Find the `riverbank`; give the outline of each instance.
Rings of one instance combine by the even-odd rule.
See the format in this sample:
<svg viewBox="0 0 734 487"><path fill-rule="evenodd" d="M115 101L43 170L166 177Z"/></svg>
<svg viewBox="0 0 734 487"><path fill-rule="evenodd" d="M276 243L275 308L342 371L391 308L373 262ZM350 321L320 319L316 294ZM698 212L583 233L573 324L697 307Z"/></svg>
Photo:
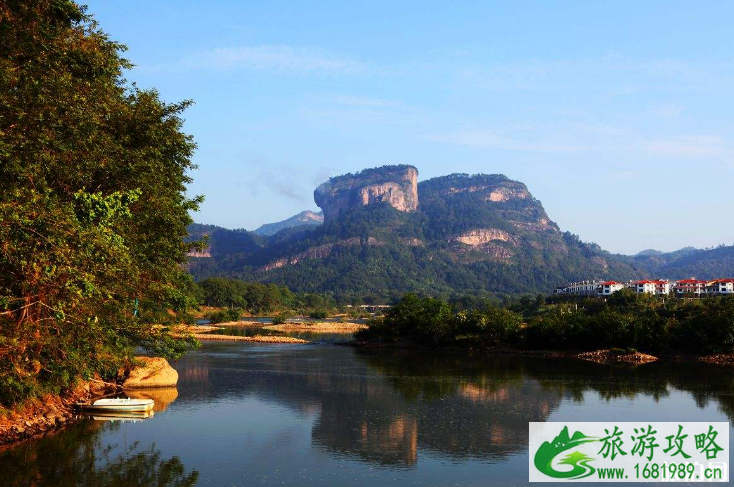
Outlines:
<svg viewBox="0 0 734 487"><path fill-rule="evenodd" d="M258 321L248 320L243 320L239 321L233 321L214 323L210 326L223 327L262 327L266 324Z"/></svg>
<svg viewBox="0 0 734 487"><path fill-rule="evenodd" d="M0 449L5 446L48 433L79 418L78 403L89 403L99 398L123 392L130 397L146 397L155 399L158 408L163 408L177 397L178 372L162 357L136 356L130 367L119 371L116 378L111 382L104 381L98 376L86 381L80 381L77 386L63 394L49 394L12 409L0 409Z"/></svg>
<svg viewBox="0 0 734 487"><path fill-rule="evenodd" d="M244 336L216 334L210 332L216 331L224 329L228 325L219 324L214 325L181 325L174 328L173 336L180 337L190 334L198 340L213 341L238 341L243 342L276 343L302 344L311 343L307 340L285 336L272 336L266 335ZM262 327L262 322L257 325Z"/></svg>
<svg viewBox="0 0 734 487"><path fill-rule="evenodd" d="M35 399L18 409L8 410L0 408L0 449L8 445L39 436L63 426L73 420L75 416L75 410L74 405L79 402L86 402L98 397L114 393L122 388L116 384L104 382L97 378L82 382L74 389L63 395L57 395L49 394L41 398Z"/></svg>
<svg viewBox="0 0 734 487"><path fill-rule="evenodd" d="M289 332L333 333L354 333L360 330L367 328L367 325L358 323L348 322L299 322L297 323L288 323L276 325L268 325L263 327L263 329L274 331Z"/></svg>
<svg viewBox="0 0 734 487"><path fill-rule="evenodd" d="M579 353L577 356L580 359L602 364L621 363L636 365L640 365L657 361L659 358L652 355L641 353L636 351L632 352L617 352L613 350L598 350L596 351Z"/></svg>
<svg viewBox="0 0 734 487"><path fill-rule="evenodd" d="M203 333L201 334L194 334L194 336L197 340L218 341L236 341L247 342L270 343L304 344L312 343L307 340L285 336L268 336L264 335L248 336L238 336L228 335L208 334Z"/></svg>
<svg viewBox="0 0 734 487"><path fill-rule="evenodd" d="M536 350L505 347L482 347L475 344L462 346L458 344L445 346L430 347L417 344L409 340L404 339L391 343L385 343L378 340L358 341L346 342L339 345L368 349L416 349L476 353L491 355L526 356L556 359L577 359L602 364L615 364L642 365L658 361L662 361L682 363L700 363L730 367L734 366L734 353L710 355L703 356L699 355L666 353L657 356L636 351L622 352L605 349L593 351L567 350Z"/></svg>

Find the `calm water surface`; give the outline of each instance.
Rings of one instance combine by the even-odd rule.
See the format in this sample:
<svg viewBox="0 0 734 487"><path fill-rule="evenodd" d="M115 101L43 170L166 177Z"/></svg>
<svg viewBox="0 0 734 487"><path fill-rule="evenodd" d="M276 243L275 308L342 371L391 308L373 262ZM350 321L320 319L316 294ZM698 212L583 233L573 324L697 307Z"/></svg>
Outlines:
<svg viewBox="0 0 734 487"><path fill-rule="evenodd" d="M328 344L293 346L219 342L207 344L174 364L180 375L178 388L155 391L158 410L153 418L135 422L85 420L63 431L0 453L0 485L174 486L195 485L301 485L305 486L456 485L521 485L528 482L528 421L730 421L734 413L734 373L730 369L686 364L651 364L637 368L605 366L575 361L514 357L468 357L456 354L413 351L366 351Z"/></svg>

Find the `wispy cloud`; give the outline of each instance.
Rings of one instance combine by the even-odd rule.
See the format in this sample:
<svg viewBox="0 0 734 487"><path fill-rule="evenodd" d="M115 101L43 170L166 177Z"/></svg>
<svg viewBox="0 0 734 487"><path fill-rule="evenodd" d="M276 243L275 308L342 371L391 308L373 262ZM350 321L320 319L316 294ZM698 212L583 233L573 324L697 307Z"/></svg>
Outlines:
<svg viewBox="0 0 734 487"><path fill-rule="evenodd" d="M676 104L670 103L665 105L656 106L651 109L651 113L656 116L660 118L667 119L678 119L683 112L684 108Z"/></svg>
<svg viewBox="0 0 734 487"><path fill-rule="evenodd" d="M628 158L651 157L658 159L676 159L722 161L734 157L734 150L722 136L703 134L685 134L667 137L650 137L629 129L616 128L611 126L572 123L556 127L548 127L541 125L524 130L469 130L424 136L427 140L479 149L571 154L575 153L602 154Z"/></svg>
<svg viewBox="0 0 734 487"><path fill-rule="evenodd" d="M680 60L674 59L642 60L613 53L594 58L558 59L531 59L502 63L466 64L450 73L458 85L501 92L516 91L535 91L544 92L578 90L593 90L611 97L635 94L644 91L665 89L672 90L694 87L699 90L725 87L734 77L734 63Z"/></svg>
<svg viewBox="0 0 734 487"><path fill-rule="evenodd" d="M423 110L419 107L410 106L402 101L363 95L341 94L330 94L326 95L315 95L300 106L299 113L305 122L311 124L328 124L340 126L349 123L387 124L391 125L410 124L420 123L426 116Z"/></svg>
<svg viewBox="0 0 734 487"><path fill-rule="evenodd" d="M263 70L304 74L350 74L362 72L367 69L366 65L349 57L325 52L319 49L307 47L298 47L282 45L258 45L254 46L224 47L196 53L181 60L177 65L181 68L195 70L210 70L227 71L244 69L257 70Z"/></svg>
<svg viewBox="0 0 734 487"><path fill-rule="evenodd" d="M651 140L643 143L642 148L647 151L655 155L674 157L682 157L686 158L697 157L718 157L723 156L728 152L724 141L721 137L708 135L696 135L694 136L682 136L674 138Z"/></svg>
<svg viewBox="0 0 734 487"><path fill-rule="evenodd" d="M523 141L514 139L504 134L490 131L463 131L445 134L432 134L425 137L429 140L446 143L477 148L535 152L562 153L572 153L586 151L587 147L580 145L557 143L548 143L541 141Z"/></svg>
<svg viewBox="0 0 734 487"><path fill-rule="evenodd" d="M362 96L348 95L333 95L332 100L336 103L347 106L366 107L400 107L405 105L401 102L392 100Z"/></svg>

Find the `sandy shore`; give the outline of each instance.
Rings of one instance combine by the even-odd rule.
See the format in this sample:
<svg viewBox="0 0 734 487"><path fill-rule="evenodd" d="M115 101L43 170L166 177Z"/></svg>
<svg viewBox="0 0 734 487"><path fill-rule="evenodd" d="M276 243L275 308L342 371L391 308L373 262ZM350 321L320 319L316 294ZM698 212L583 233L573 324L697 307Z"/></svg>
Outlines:
<svg viewBox="0 0 734 487"><path fill-rule="evenodd" d="M264 329L283 332L292 331L319 333L353 333L367 327L365 324L342 322L304 322L302 323L288 323L277 325L268 325L263 327Z"/></svg>
<svg viewBox="0 0 734 487"><path fill-rule="evenodd" d="M249 342L272 343L280 343L303 344L311 343L309 341L297 338L284 336L267 336L263 335L249 336L220 335L216 334L194 334L195 338L199 340L214 341L236 341Z"/></svg>
<svg viewBox="0 0 734 487"><path fill-rule="evenodd" d="M250 320L246 320L242 321L223 322L211 324L211 326L222 327L263 327L264 323L256 321Z"/></svg>
<svg viewBox="0 0 734 487"><path fill-rule="evenodd" d="M264 335L244 336L217 334L209 333L210 332L226 328L220 324L215 325L181 325L174 328L173 335L180 337L186 334L190 334L198 340L213 341L236 341L249 342L272 343L311 343L307 340L284 336L270 336Z"/></svg>
<svg viewBox="0 0 734 487"><path fill-rule="evenodd" d="M598 351L586 352L578 354L578 358L598 363L606 364L613 363L624 363L638 365L653 362L658 360L658 358L651 355L638 352L617 354L613 353L609 350L596 350Z"/></svg>

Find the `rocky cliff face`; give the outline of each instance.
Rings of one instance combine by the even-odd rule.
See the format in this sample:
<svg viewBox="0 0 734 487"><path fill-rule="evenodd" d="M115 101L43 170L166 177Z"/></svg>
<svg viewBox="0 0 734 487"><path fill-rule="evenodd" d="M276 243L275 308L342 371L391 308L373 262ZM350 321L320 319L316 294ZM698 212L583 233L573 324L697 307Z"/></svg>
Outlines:
<svg viewBox="0 0 734 487"><path fill-rule="evenodd" d="M316 203L323 211L325 221L331 220L343 213L356 207L370 205L378 203L387 203L399 211L412 212L418 208L417 173L416 167L404 165L402 166L387 166L379 168L365 170L355 174L349 174L333 178L319 186L314 193L314 199Z"/></svg>

